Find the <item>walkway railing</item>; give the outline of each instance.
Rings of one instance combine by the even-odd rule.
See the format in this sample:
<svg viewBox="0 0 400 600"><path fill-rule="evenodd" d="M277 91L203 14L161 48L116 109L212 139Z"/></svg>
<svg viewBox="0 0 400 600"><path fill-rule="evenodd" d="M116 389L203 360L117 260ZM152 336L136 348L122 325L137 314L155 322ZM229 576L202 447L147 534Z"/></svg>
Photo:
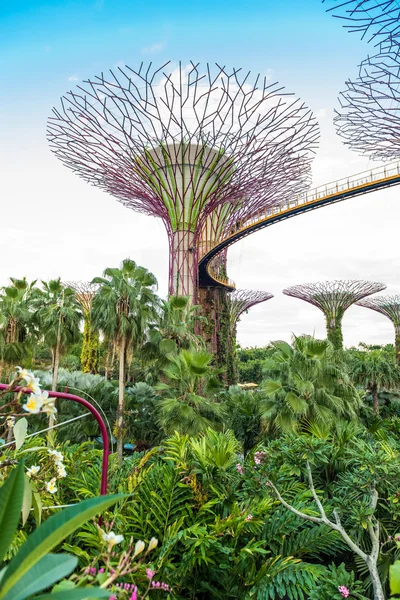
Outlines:
<svg viewBox="0 0 400 600"><path fill-rule="evenodd" d="M316 187L295 197L289 201L283 202L258 212L248 218L238 222L229 232L210 248L204 259L208 275L217 283L236 289L235 283L226 277L225 279L212 268L211 260L216 253L230 245L248 233L253 229L262 228L263 223L267 226L269 222L279 220L280 216L293 216L299 212L326 204L333 203L351 197L400 183L400 161L381 166ZM212 251L218 248L216 252Z"/></svg>

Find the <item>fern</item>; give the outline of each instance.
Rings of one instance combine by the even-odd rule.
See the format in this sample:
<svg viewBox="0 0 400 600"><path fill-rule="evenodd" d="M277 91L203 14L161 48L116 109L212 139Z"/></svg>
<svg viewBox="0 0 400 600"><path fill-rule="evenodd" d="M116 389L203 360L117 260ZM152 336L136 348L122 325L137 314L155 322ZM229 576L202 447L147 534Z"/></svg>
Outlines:
<svg viewBox="0 0 400 600"><path fill-rule="evenodd" d="M278 556L273 558L268 559L258 573L255 584L250 592L250 597L260 600L273 600L277 598L287 598L290 600L305 600L316 586L316 582L323 577L326 572L326 568L320 565L309 564L293 557L284 557Z"/></svg>
<svg viewBox="0 0 400 600"><path fill-rule="evenodd" d="M175 523L180 523L180 527L187 525L192 512L193 493L191 487L182 482L179 475L171 465L165 464L156 464L137 487L133 495L132 501L127 504L127 520L130 527L130 533L136 538L143 538L147 539L154 535L161 541L166 537L168 528Z"/></svg>

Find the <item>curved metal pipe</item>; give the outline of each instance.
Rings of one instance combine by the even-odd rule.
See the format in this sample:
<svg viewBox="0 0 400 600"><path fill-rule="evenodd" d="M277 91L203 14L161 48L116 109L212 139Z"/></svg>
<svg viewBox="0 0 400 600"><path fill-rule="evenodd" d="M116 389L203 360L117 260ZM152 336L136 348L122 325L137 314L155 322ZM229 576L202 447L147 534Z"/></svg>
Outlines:
<svg viewBox="0 0 400 600"><path fill-rule="evenodd" d="M107 495L108 473L109 451L109 439L107 429L104 421L102 417L95 407L88 401L78 396L67 393L48 391L49 397L52 397L72 401L80 404L89 410L95 418L99 426L101 434L103 445L102 472L101 476L100 495ZM27 394L31 394L31 390L27 390L24 388L17 388L12 392L17 392L22 391ZM0 384L0 390L5 390L9 389L9 385L5 384Z"/></svg>

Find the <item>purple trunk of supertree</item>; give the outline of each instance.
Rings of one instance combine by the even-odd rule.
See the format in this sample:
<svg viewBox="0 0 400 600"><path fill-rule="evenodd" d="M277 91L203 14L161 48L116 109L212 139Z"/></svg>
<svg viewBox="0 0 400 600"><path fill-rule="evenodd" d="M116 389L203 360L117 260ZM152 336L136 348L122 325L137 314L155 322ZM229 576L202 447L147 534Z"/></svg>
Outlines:
<svg viewBox="0 0 400 600"><path fill-rule="evenodd" d="M358 305L375 311L385 316L390 319L394 327L395 333L395 341L396 361L400 366L400 295L393 295L391 296L379 296L372 298L368 298L356 303Z"/></svg>
<svg viewBox="0 0 400 600"><path fill-rule="evenodd" d="M286 288L283 292L285 295L297 298L305 301L319 308L323 313L326 319L327 335L328 338L336 349L341 349L343 345L342 326L343 315L348 308L365 297L383 290L386 288L386 284L357 280L337 280L312 283L307 283Z"/></svg>
<svg viewBox="0 0 400 600"><path fill-rule="evenodd" d="M196 296L198 253L204 241L204 232L208 219L217 237L230 226L265 207L303 192L309 184L311 159L318 137L318 128L310 111L298 100L283 92L281 87L259 76L252 78L239 70L207 65L203 71L194 63L172 69L168 62L157 69L141 64L137 70L127 67L84 82L61 99L61 108L53 110L48 126L48 136L52 150L69 167L90 183L109 193L131 209L161 218L166 226L170 247L169 294Z"/></svg>

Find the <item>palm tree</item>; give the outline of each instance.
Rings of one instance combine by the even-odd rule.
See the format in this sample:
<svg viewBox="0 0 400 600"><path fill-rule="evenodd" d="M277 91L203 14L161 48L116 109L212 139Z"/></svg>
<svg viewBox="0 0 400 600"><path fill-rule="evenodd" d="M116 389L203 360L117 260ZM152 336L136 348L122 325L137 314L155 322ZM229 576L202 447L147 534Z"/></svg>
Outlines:
<svg viewBox="0 0 400 600"><path fill-rule="evenodd" d="M46 282L42 280L43 291L37 293L32 302L37 309L35 317L43 336L45 342L51 348L52 356L52 392L57 390L58 375L60 356L64 353L68 346L79 339L79 326L82 318L82 314L80 306L75 297L74 290L68 287L64 287L60 278Z"/></svg>
<svg viewBox="0 0 400 600"><path fill-rule="evenodd" d="M1 356L0 365L0 380L4 368L4 364L15 365L27 356L28 351L27 344L29 340L29 334L34 332L34 328L32 319L31 300L37 289L35 288L36 280L29 284L25 278L21 279L10 278L11 285L3 287L0 294L0 352Z"/></svg>
<svg viewBox="0 0 400 600"><path fill-rule="evenodd" d="M209 427L215 424L222 416L223 410L221 405L212 400L212 396L221 386L214 375L210 363L212 359L212 355L204 351L182 350L179 354L171 357L169 365L162 370L166 381L157 385L154 388L162 392L163 398L158 405L159 417L159 424L168 435L176 431L193 435L204 431Z"/></svg>
<svg viewBox="0 0 400 600"><path fill-rule="evenodd" d="M160 318L158 325L160 333L164 339L169 339L175 342L179 349L187 349L191 348L199 350L204 348L204 342L202 338L195 333L196 327L199 322L207 320L199 314L200 307L191 304L189 296L171 296L169 299L162 302Z"/></svg>
<svg viewBox="0 0 400 600"><path fill-rule="evenodd" d="M272 342L274 350L272 357L265 362L265 374L270 377L262 383L262 389L267 397L263 402L262 412L268 428L272 426L285 431L297 430L300 422L304 420L322 422L331 422L338 417L355 418L360 404L360 397L350 379L342 358L327 340L317 340L311 337L293 337L292 346L282 341Z"/></svg>
<svg viewBox="0 0 400 600"><path fill-rule="evenodd" d="M392 355L380 349L370 349L362 351L355 351L351 353L351 357L349 361L350 375L356 385L360 385L372 395L374 412L377 417L379 414L379 393L383 391L395 391L399 389L400 383L400 370L393 359Z"/></svg>
<svg viewBox="0 0 400 600"><path fill-rule="evenodd" d="M119 354L119 393L116 430L118 460L122 464L123 452L126 370L129 354L136 350L143 341L149 324L156 319L156 311L158 303L158 298L154 291L157 281L154 275L143 267L139 266L132 260L125 259L120 268L107 268L103 274L103 278L95 278L92 283L100 286L93 299L93 324L95 328L99 328L108 339L112 341Z"/></svg>

